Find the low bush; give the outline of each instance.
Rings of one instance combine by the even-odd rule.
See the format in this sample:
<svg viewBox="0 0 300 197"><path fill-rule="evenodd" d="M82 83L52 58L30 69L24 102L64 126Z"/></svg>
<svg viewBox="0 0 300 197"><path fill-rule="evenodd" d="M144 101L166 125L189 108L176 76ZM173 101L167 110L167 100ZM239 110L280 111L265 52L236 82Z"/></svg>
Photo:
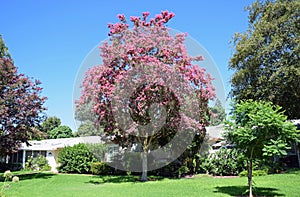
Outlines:
<svg viewBox="0 0 300 197"><path fill-rule="evenodd" d="M110 170L108 165L104 162L95 162L91 164L91 170L92 174L97 175L108 175Z"/></svg>
<svg viewBox="0 0 300 197"><path fill-rule="evenodd" d="M252 172L252 176L264 176L268 175L268 171L266 170L253 170ZM240 178L241 177L247 177L248 175L248 174L247 170L245 170L239 173Z"/></svg>
<svg viewBox="0 0 300 197"><path fill-rule="evenodd" d="M59 165L58 170L59 172L68 173L80 173L78 174L85 173L90 173L91 171L91 165L92 163L97 161L97 160L94 155L90 152L86 144L81 143L71 147L71 146L64 147L59 153L58 158Z"/></svg>
<svg viewBox="0 0 300 197"><path fill-rule="evenodd" d="M227 176L230 175L237 175L241 172L246 169L246 160L242 153L235 149L221 149L216 152L208 155L201 164L201 167L204 172L215 175Z"/></svg>
<svg viewBox="0 0 300 197"><path fill-rule="evenodd" d="M41 155L37 155L39 156L34 158L31 156L30 156L25 164L25 169L28 170L43 171L47 171L51 170L51 168L45 156Z"/></svg>

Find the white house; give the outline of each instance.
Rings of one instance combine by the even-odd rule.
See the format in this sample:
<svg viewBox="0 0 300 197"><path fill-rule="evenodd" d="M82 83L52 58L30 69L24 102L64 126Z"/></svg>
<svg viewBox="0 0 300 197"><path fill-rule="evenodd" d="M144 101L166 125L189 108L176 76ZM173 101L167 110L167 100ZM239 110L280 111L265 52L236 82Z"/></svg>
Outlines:
<svg viewBox="0 0 300 197"><path fill-rule="evenodd" d="M89 144L104 143L99 136L88 136L86 137L67 138L55 139L50 139L38 141L29 141L29 144L31 144L31 146L27 146L26 143L22 143L22 144L18 152L13 154L9 159L9 162L14 163L22 163L23 169L25 166L25 164L29 157L29 156L38 157L36 156L41 155L45 156L48 161L48 162L51 167L51 171L56 172L57 172L57 168L58 164L57 159L59 151L63 148L67 146L72 146L76 144L83 143L91 143Z"/></svg>

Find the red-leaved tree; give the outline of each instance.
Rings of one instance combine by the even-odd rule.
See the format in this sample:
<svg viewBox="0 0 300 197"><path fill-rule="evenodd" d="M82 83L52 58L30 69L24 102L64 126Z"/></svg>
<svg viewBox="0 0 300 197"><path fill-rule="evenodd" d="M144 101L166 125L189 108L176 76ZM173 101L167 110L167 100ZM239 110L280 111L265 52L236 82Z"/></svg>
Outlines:
<svg viewBox="0 0 300 197"><path fill-rule="evenodd" d="M141 144L143 152L142 175L142 180L147 180L147 159L150 152L169 143L179 133L183 133L189 130L196 134L204 136L207 123L208 107L208 101L215 97L214 89L211 83L212 78L201 68L192 62L203 60L202 56L193 57L189 56L184 41L187 34L177 34L173 37L165 25L175 15L170 12L165 11L148 20L149 13L145 11L141 17L130 17L131 27L123 14L118 15L120 22L113 24L108 24L109 31L109 42L104 42L100 47L103 64L95 67L87 71L82 86L82 94L76 106L91 106L91 113L95 114L95 121L99 126L103 126L105 134L111 137L112 141L124 147L129 147L136 143ZM184 140L182 136L170 145L175 149L179 147L179 139Z"/></svg>
<svg viewBox="0 0 300 197"><path fill-rule="evenodd" d="M42 113L45 109L43 106L46 98L41 96L40 95L42 88L38 86L41 83L37 80L34 82L22 74L18 74L17 69L14 65L12 60L5 56L0 58L0 128L0 155L4 156L17 151L22 142L28 142L28 140L34 138L37 134L39 132L37 128L43 118Z"/></svg>

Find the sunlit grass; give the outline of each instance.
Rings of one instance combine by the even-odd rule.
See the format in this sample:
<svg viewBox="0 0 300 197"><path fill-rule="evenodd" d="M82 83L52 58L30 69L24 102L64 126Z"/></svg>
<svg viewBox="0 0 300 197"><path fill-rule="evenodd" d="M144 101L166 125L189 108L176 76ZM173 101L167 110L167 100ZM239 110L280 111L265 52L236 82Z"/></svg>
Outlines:
<svg viewBox="0 0 300 197"><path fill-rule="evenodd" d="M57 174L45 173L37 173L39 174L21 175L19 183L10 183L10 188L5 192L9 196L23 197L32 196L105 196L186 196L237 196L246 195L247 185L247 177L227 178L216 178L204 175L198 175L193 178L179 179L154 178L151 181L143 183L138 181L138 177L132 176L102 176L80 175ZM284 174L278 174L259 177L254 177L255 186L254 193L260 196L299 196L300 186L300 171L299 170Z"/></svg>

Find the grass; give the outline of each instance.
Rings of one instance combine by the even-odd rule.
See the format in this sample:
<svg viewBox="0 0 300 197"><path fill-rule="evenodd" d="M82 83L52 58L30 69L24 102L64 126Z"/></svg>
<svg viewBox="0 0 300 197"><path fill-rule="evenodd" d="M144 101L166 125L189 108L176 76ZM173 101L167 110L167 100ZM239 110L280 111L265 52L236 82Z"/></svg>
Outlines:
<svg viewBox="0 0 300 197"><path fill-rule="evenodd" d="M150 181L144 183L137 181L137 177L131 176L100 176L80 175L62 174L40 173L34 174L26 174L20 175L20 183L10 183L10 188L5 192L9 196L17 197L28 196L67 196L123 196L149 196L153 197L158 196L241 196L246 194L247 188L246 186L247 182L247 177L235 178L217 178L198 175L193 178L185 179L170 179L158 178L154 181ZM278 174L259 177L253 177L256 185L254 192L257 196L299 196L300 184L300 170L296 170L285 174Z"/></svg>

